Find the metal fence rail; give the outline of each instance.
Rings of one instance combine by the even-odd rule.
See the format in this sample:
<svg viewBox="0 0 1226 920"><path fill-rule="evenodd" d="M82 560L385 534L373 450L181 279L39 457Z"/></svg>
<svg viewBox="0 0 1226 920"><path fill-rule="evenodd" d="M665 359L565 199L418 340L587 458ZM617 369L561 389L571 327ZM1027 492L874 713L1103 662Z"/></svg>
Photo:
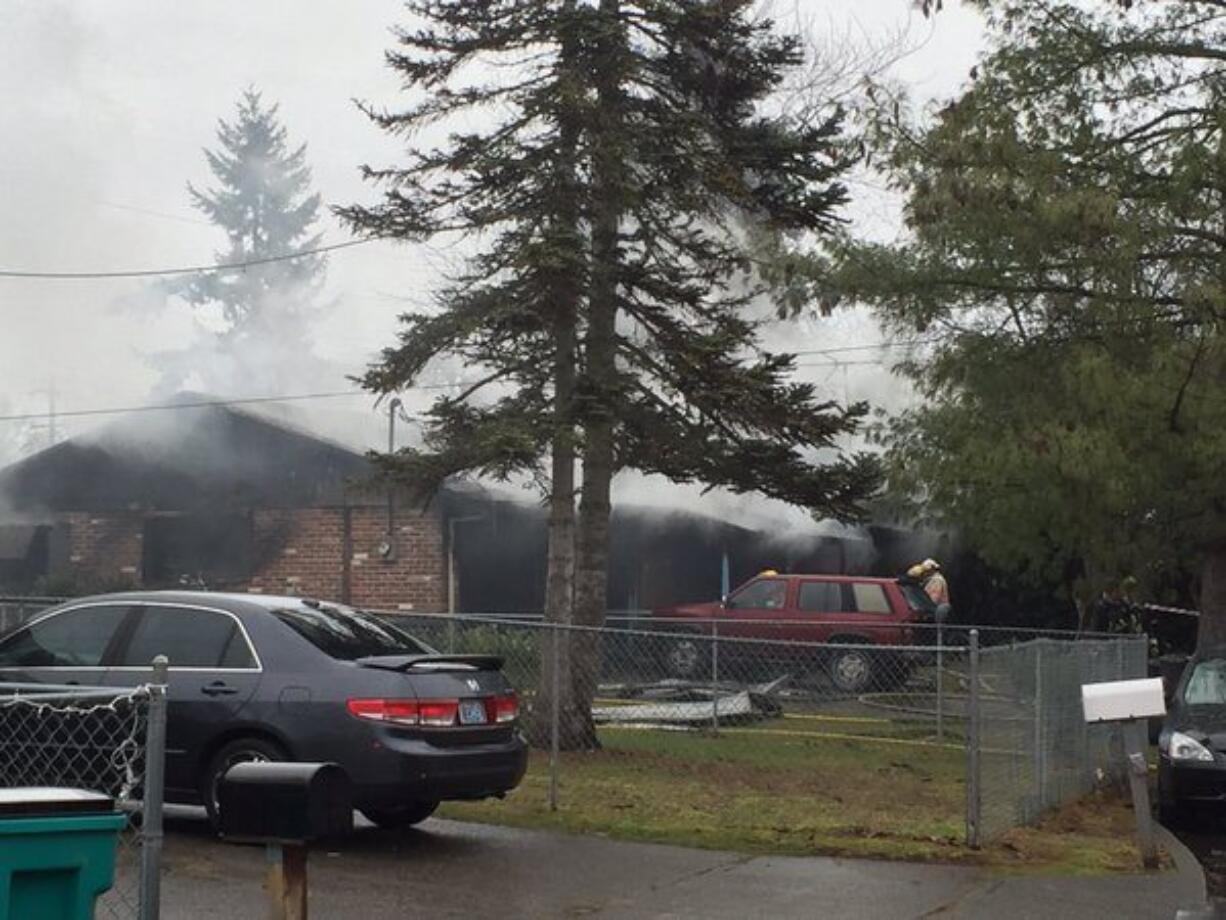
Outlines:
<svg viewBox="0 0 1226 920"><path fill-rule="evenodd" d="M164 664L159 684L133 688L100 688L5 684L0 692L0 787L50 786L91 789L110 795L128 819L117 846L115 885L97 901L97 917L118 920L157 920L162 822L162 771L166 709Z"/></svg>

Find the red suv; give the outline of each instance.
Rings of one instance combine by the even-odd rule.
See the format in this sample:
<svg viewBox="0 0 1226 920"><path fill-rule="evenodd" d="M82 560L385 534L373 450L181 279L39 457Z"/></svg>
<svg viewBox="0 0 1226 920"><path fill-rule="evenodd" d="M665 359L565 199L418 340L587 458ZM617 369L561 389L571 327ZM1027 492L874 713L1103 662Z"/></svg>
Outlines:
<svg viewBox="0 0 1226 920"><path fill-rule="evenodd" d="M883 657L859 646L875 645L894 646L914 644L924 637L916 635L913 626L934 621L935 605L919 585L906 580L849 576L764 573L736 589L722 602L680 605L653 611L654 618L686 623L685 634L669 643L663 663L670 676L694 679L709 671L710 644L696 637L715 631L720 639L772 640L780 644L720 642L722 661L728 652L737 657L776 658L810 663L822 661L837 689L855 693L899 676L899 662L893 655L890 668L882 668ZM848 645L820 656L800 645L789 649L788 643Z"/></svg>

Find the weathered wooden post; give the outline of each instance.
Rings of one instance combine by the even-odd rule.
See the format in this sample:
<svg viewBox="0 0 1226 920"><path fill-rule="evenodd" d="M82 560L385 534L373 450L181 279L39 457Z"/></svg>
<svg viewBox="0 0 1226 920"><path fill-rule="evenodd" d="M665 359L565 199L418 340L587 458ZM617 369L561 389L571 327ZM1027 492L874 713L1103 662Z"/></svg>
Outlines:
<svg viewBox="0 0 1226 920"><path fill-rule="evenodd" d="M1165 704L1161 677L1088 684L1082 685L1082 698L1085 721L1089 723L1115 723L1121 726L1124 735L1126 764L1137 827L1138 841L1145 868L1157 868L1158 860L1148 790L1148 765L1146 755L1146 719L1165 715Z"/></svg>

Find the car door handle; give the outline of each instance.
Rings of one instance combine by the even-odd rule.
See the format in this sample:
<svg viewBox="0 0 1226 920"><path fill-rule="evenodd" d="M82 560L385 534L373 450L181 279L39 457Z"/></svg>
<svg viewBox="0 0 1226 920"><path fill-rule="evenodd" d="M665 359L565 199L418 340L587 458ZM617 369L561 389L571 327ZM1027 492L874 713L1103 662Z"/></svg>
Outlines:
<svg viewBox="0 0 1226 920"><path fill-rule="evenodd" d="M231 687L221 681L217 681L201 687L201 692L209 696L232 695L238 693L237 688Z"/></svg>

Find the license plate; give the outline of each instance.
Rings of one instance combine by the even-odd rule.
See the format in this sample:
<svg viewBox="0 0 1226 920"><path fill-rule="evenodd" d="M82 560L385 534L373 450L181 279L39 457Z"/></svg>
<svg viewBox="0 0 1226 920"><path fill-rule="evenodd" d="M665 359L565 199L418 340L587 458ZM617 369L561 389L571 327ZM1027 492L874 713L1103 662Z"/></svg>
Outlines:
<svg viewBox="0 0 1226 920"><path fill-rule="evenodd" d="M462 725L472 725L485 724L487 720L485 704L480 700L464 700L460 702L459 720Z"/></svg>

